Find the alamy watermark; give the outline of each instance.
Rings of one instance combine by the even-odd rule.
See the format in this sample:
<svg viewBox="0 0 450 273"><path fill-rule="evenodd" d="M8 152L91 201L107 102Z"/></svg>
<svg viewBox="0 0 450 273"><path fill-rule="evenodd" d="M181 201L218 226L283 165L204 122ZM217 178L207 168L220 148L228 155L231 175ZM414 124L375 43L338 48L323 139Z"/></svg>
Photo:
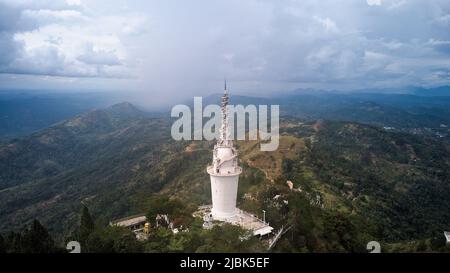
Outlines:
<svg viewBox="0 0 450 273"><path fill-rule="evenodd" d="M265 151L275 151L279 145L279 105L270 105L270 119L269 116L269 105L249 105L245 106L241 105L227 105L226 107L228 126L228 140L261 140L260 150ZM220 105L211 104L204 107L202 97L194 97L194 101L193 114L190 107L186 105L177 105L172 108L171 117L178 118L172 125L171 133L173 140L218 140L220 134L219 130L222 124L222 114ZM204 124L205 119L207 120Z"/></svg>

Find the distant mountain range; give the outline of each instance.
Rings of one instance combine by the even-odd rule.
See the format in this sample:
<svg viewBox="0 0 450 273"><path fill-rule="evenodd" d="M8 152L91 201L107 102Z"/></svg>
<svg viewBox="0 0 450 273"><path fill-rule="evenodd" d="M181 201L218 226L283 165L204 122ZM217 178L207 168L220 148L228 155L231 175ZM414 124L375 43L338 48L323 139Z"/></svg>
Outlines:
<svg viewBox="0 0 450 273"><path fill-rule="evenodd" d="M258 215L265 208L272 225L277 228L287 224L294 225L291 236L296 240L285 238L275 251L352 251L358 243L351 238L374 239L392 244L413 242L440 236L442 231L450 227L450 143L444 138L390 131L379 127L346 121L311 120L316 116L299 117L310 108L315 97L298 97L298 102L290 98L286 117L282 117L280 147L276 152L261 152L256 142L237 142L244 171L240 180L238 203L240 207ZM186 141L175 142L170 136L171 119L162 117L151 117L129 103L121 103L105 109L86 112L24 137L14 139L0 146L0 231L19 229L37 218L61 239L73 230L81 204L87 205L100 223L105 225L113 219L149 210L149 197L156 195L165 195L182 200L188 210L210 202L209 178L204 168L211 160L212 142ZM361 114L382 111L382 117L386 107L377 110L373 104L360 102L361 110L351 112ZM389 114L392 120L404 119L403 113L392 110ZM350 102L341 102L341 111L359 101L352 96ZM332 105L337 103L343 96L335 96L329 99ZM234 96L232 103L248 99ZM286 180L292 181L294 188L289 190Z"/></svg>
<svg viewBox="0 0 450 273"><path fill-rule="evenodd" d="M53 124L72 117L97 107L106 107L105 103L100 97L89 95L79 95L75 96L69 94L63 95L29 94L10 92L8 93L0 93L0 138L11 138L26 135L33 132L47 127Z"/></svg>
<svg viewBox="0 0 450 273"><path fill-rule="evenodd" d="M356 122L390 128L392 130L431 136L439 138L450 138L450 96L421 96L405 94L356 93L343 94L337 93L320 93L307 93L269 98L259 98L240 96L231 96L231 104L249 104L280 105L281 115L299 118L304 121L312 121L320 119ZM218 103L219 94L205 98L204 104Z"/></svg>
<svg viewBox="0 0 450 273"><path fill-rule="evenodd" d="M279 104L283 115L291 115L305 120L328 119L348 121L352 121L411 130L424 127L437 128L437 130L421 133L434 134L438 133L446 135L445 129L439 129L443 123L447 127L450 123L450 86L429 89L412 87L399 89L384 89L362 90L347 92L311 90L298 90L266 98L250 97L232 95L232 104ZM0 95L0 141L28 134L87 111L97 108L103 108L123 100L124 95L119 93L108 94L100 93L56 94L43 91L38 92L2 91ZM205 98L205 103L217 103L221 95L213 95ZM159 116L167 116L170 109L155 109L160 113ZM193 101L186 101L190 105ZM153 112L153 116L159 114Z"/></svg>

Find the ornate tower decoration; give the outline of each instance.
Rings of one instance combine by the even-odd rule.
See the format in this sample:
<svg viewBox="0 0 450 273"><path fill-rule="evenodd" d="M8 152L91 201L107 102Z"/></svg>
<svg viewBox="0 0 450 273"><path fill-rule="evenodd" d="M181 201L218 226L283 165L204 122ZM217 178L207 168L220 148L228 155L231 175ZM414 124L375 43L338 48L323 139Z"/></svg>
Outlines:
<svg viewBox="0 0 450 273"><path fill-rule="evenodd" d="M226 221L236 216L238 213L236 206L237 193L239 176L243 170L238 165L238 154L236 150L233 146L233 142L230 138L230 132L229 128L227 107L229 102L227 87L225 82L224 93L222 97L221 105L222 123L220 130L220 137L217 143L214 147L212 165L207 167L207 172L209 173L211 182L212 204L211 214L214 220Z"/></svg>

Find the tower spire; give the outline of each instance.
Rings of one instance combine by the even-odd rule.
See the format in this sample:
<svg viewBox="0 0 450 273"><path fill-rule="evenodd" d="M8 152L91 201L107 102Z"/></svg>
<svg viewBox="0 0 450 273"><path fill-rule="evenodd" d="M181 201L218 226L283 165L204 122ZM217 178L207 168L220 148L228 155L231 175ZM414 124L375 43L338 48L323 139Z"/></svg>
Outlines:
<svg viewBox="0 0 450 273"><path fill-rule="evenodd" d="M222 97L221 106L222 120L222 124L220 132L220 138L219 143L224 144L229 144L229 139L228 132L229 134L228 121L228 117L227 108L229 101L229 99L227 89L226 80L225 78L224 85L224 93Z"/></svg>

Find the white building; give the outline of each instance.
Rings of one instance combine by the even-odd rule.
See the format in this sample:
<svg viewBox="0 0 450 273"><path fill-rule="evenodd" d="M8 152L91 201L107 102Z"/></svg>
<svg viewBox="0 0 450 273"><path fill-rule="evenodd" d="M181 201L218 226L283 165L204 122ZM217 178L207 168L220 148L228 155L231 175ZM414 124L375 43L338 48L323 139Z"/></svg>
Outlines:
<svg viewBox="0 0 450 273"><path fill-rule="evenodd" d="M212 199L212 208L211 212L214 220L226 221L236 216L237 214L236 202L239 176L242 172L242 170L238 165L238 155L236 150L233 145L229 132L227 107L229 100L226 84L225 82L224 94L222 97L221 109L222 113L222 125L220 129L220 137L214 148L213 155L213 164L207 167L207 171L210 175Z"/></svg>

